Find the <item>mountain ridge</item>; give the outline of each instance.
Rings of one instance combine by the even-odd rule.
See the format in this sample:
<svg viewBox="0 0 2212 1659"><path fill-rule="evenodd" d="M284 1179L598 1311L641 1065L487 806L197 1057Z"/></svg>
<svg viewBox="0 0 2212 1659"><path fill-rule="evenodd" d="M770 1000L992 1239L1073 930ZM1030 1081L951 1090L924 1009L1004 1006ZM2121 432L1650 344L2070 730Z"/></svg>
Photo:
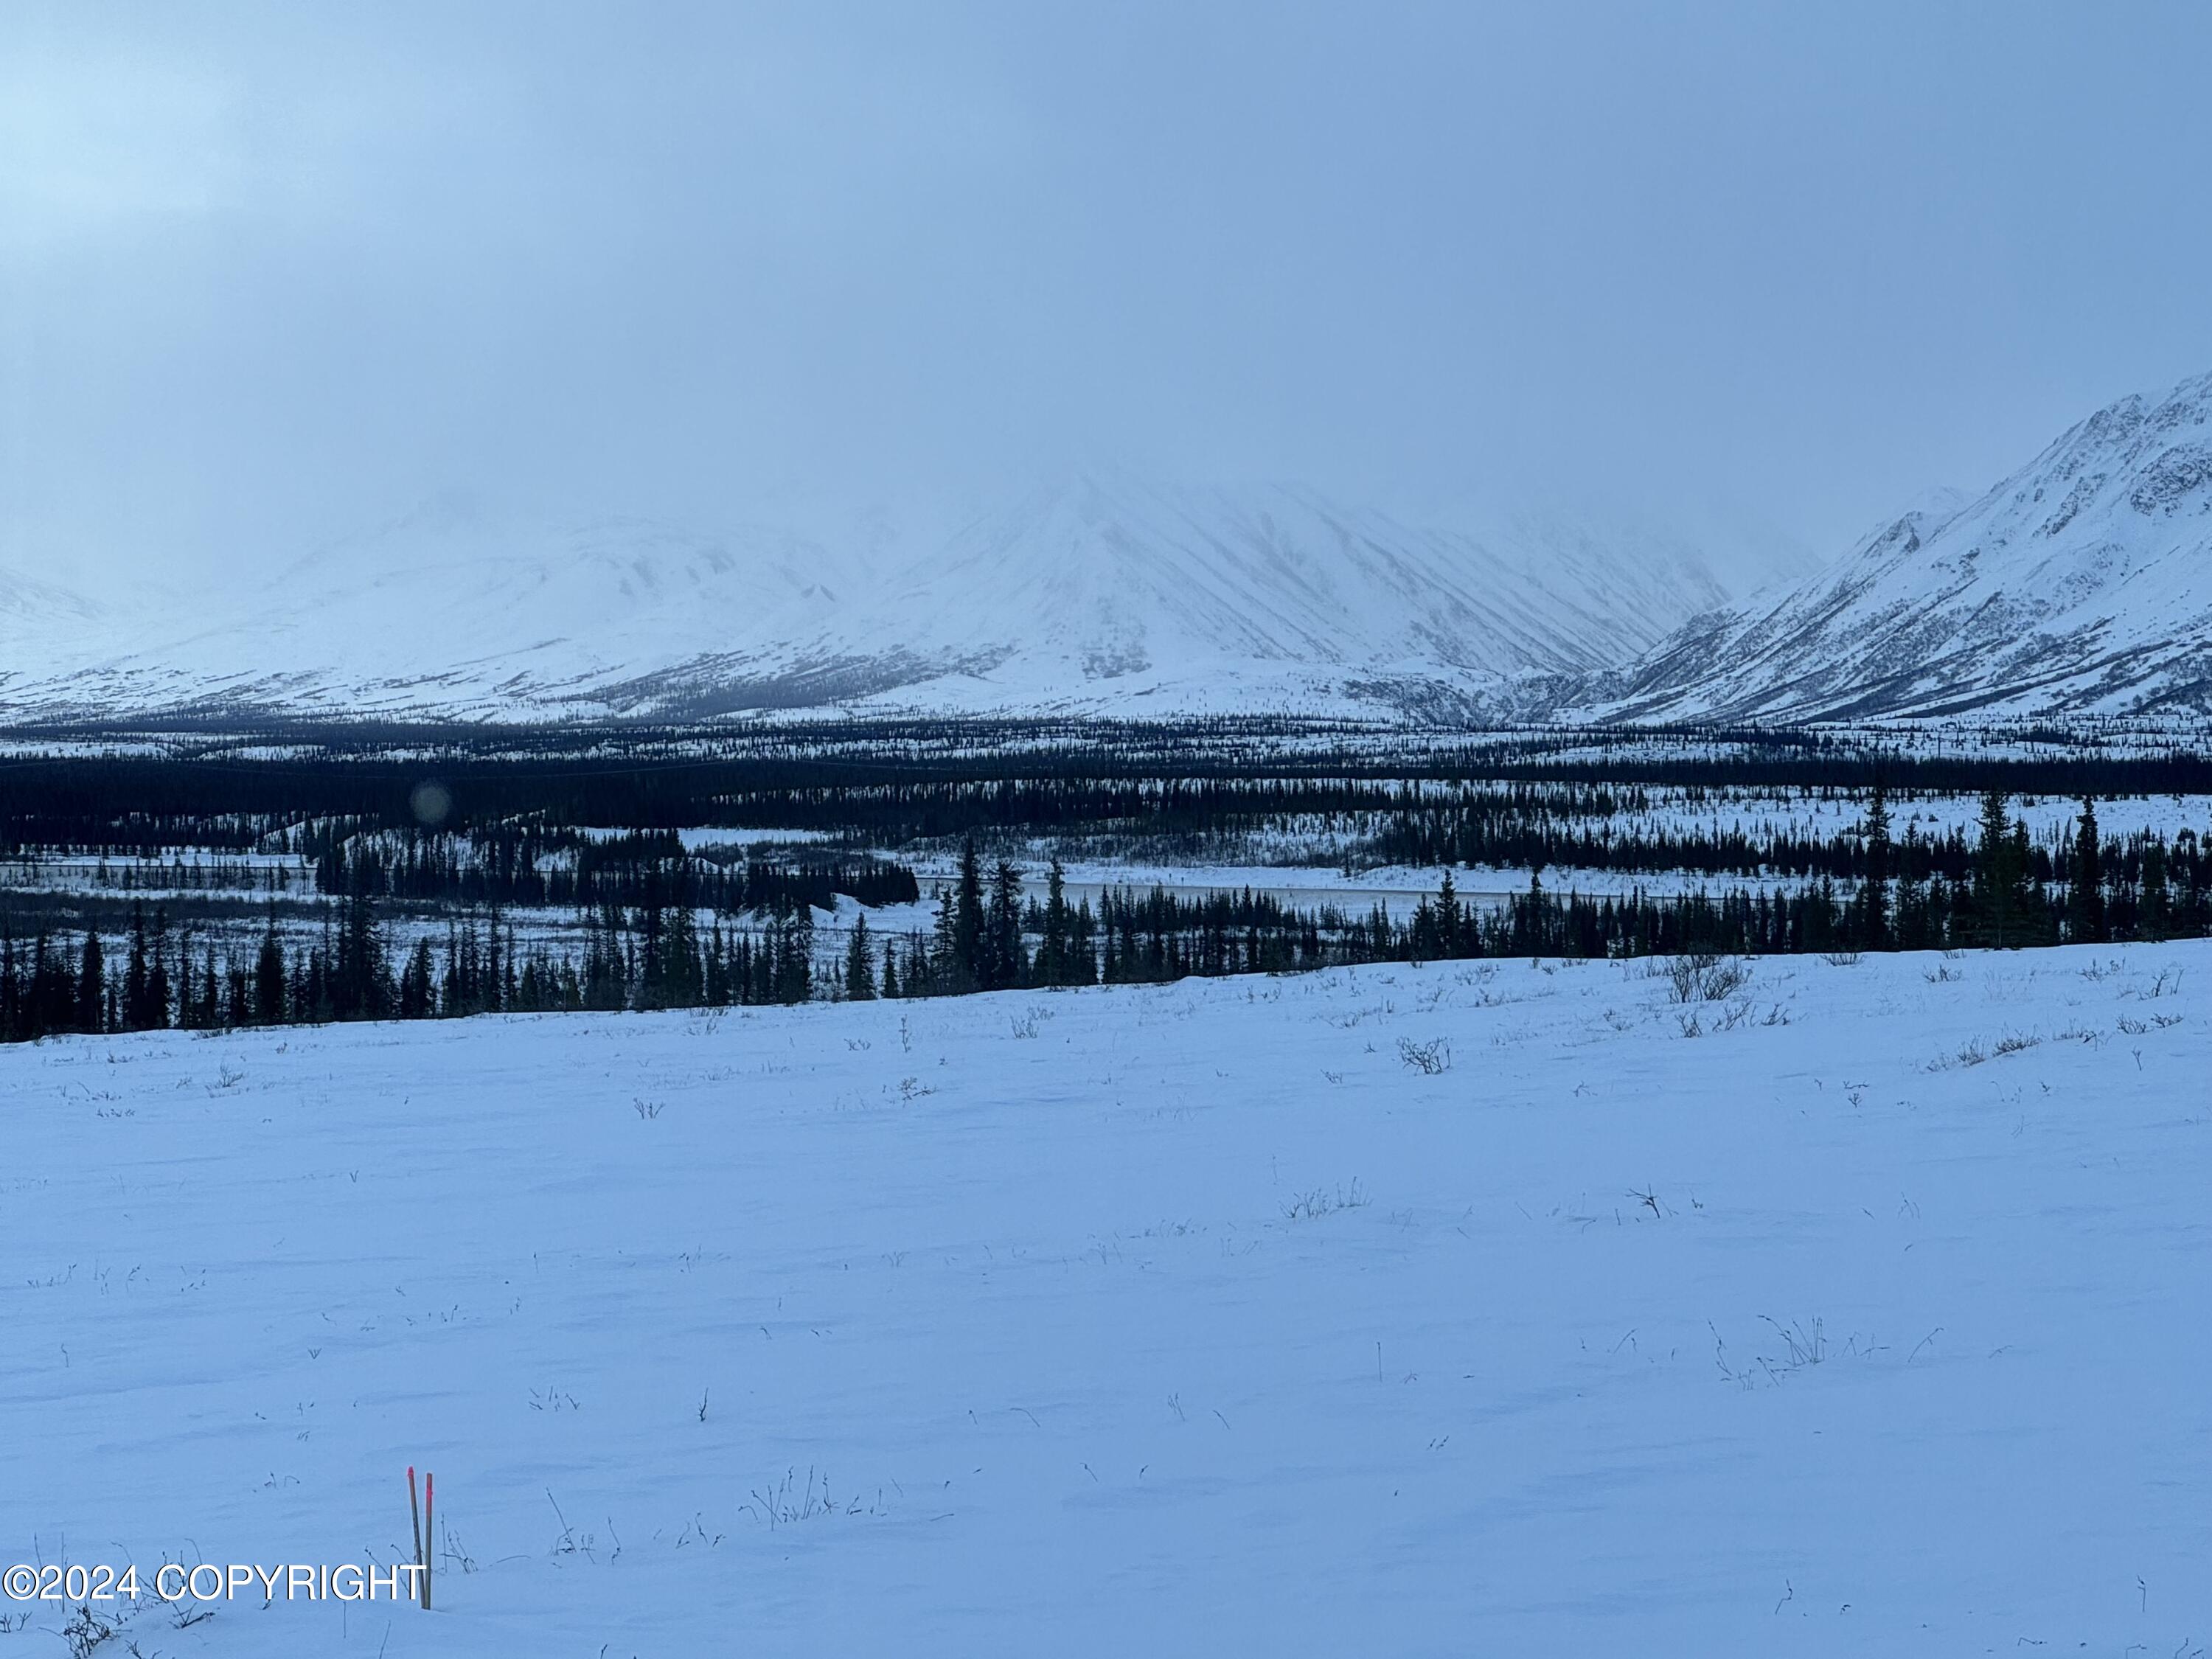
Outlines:
<svg viewBox="0 0 2212 1659"><path fill-rule="evenodd" d="M763 520L707 530L635 516L564 522L499 517L449 496L313 550L261 589L220 604L108 602L0 570L0 719L291 718L521 723L713 720L771 711L1152 717L1244 714L1384 718L1424 723L1763 724L2212 714L2212 373L2094 410L1979 496L1943 493L1884 521L1836 561L1806 574L1773 547L1722 560L1713 547L1638 519L1553 509L1404 515L1297 486L1169 486L1111 473L1079 475L932 520L869 510L811 527ZM1753 594L1741 567L1780 579Z"/></svg>
<svg viewBox="0 0 2212 1659"><path fill-rule="evenodd" d="M1449 708L1460 717L1508 678L1582 674L1657 641L1667 626L1734 596L1686 539L1639 524L1500 513L1490 524L1411 523L1299 487L1201 488L1085 474L904 534L873 521L842 536L763 524L712 532L635 517L560 524L496 519L460 501L437 501L296 560L264 592L192 614L108 617L0 678L0 713L117 719L137 714L507 720L683 719L811 706L1170 713L1273 709L1330 714Z"/></svg>
<svg viewBox="0 0 2212 1659"><path fill-rule="evenodd" d="M1577 701L1589 717L1631 722L1717 720L1794 724L1828 720L2212 713L2212 373L2187 378L2160 396L2124 396L2069 428L2028 463L1954 512L1905 514L1865 539L1833 566L1757 605L1735 605L1693 619L1633 663L1591 682Z"/></svg>

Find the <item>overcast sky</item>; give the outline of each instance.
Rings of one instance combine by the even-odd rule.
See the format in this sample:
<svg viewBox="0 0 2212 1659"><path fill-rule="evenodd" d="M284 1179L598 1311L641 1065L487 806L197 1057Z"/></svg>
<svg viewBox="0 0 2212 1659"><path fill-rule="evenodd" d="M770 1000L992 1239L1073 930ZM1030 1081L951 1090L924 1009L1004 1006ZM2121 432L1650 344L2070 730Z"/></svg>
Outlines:
<svg viewBox="0 0 2212 1659"><path fill-rule="evenodd" d="M1637 5L951 4L46 6L0 7L0 561L63 579L291 554L449 490L520 510L729 520L797 486L841 493L1024 479L1101 461L1186 479L1291 479L1390 501L1586 488L1660 507L1729 504L1825 552L1934 483L1983 486L2102 401L2212 368L2212 6Z"/></svg>

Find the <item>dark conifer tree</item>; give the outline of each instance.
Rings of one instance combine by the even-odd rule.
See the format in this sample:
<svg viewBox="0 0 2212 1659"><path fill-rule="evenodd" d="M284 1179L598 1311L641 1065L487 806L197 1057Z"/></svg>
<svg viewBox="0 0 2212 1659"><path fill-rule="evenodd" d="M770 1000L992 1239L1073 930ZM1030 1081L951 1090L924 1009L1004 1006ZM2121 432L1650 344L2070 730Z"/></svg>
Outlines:
<svg viewBox="0 0 2212 1659"><path fill-rule="evenodd" d="M1072 920L1066 900L1064 873L1060 858L1054 856L1048 872L1048 898L1043 910L1041 942L1034 969L1037 981L1048 987L1073 983Z"/></svg>
<svg viewBox="0 0 2212 1659"><path fill-rule="evenodd" d="M964 842L959 867L952 921L951 953L963 982L963 988L985 985L982 966L986 927L985 902L977 853L972 836Z"/></svg>
<svg viewBox="0 0 2212 1659"><path fill-rule="evenodd" d="M908 995L941 995L959 994L976 988L969 960L962 956L963 929L960 901L952 889L940 891L931 947L926 953L917 950L914 970L908 975L907 988ZM977 901L978 933L980 938L980 884Z"/></svg>
<svg viewBox="0 0 2212 1659"><path fill-rule="evenodd" d="M148 968L145 996L148 1024L159 1028L170 1024L172 988L167 960L167 932L166 906L156 905L153 927L148 941Z"/></svg>
<svg viewBox="0 0 2212 1659"><path fill-rule="evenodd" d="M287 979L285 956L276 929L273 902L258 951L253 979L252 1022L264 1026L283 1024L287 1015Z"/></svg>
<svg viewBox="0 0 2212 1659"><path fill-rule="evenodd" d="M179 1029L189 1030L200 1029L204 1005L189 939L180 942L178 951L178 969L174 981L176 1002L173 1024Z"/></svg>
<svg viewBox="0 0 2212 1659"><path fill-rule="evenodd" d="M18 974L15 941L10 929L0 926L0 1042L21 1041L24 1035L21 1030L23 991Z"/></svg>
<svg viewBox="0 0 2212 1659"><path fill-rule="evenodd" d="M1883 782L1878 772L1873 783L1863 832L1866 865L1861 891L1862 928L1865 943L1877 950L1887 949L1893 944L1889 882L1893 860L1890 818Z"/></svg>
<svg viewBox="0 0 2212 1659"><path fill-rule="evenodd" d="M2142 939L2156 941L2169 938L2172 926L2172 914L2167 871L2166 852L2163 841L2154 837L2145 842L2142 854L2141 881L2137 933Z"/></svg>
<svg viewBox="0 0 2212 1659"><path fill-rule="evenodd" d="M873 971L873 961L866 915L856 917L848 942L845 976L845 996L851 1000L872 1000L876 994Z"/></svg>
<svg viewBox="0 0 2212 1659"><path fill-rule="evenodd" d="M76 1000L76 1030L95 1033L103 1029L107 992L106 970L100 940L96 929L88 929L79 969ZM9 942L9 968L12 972L12 941Z"/></svg>
<svg viewBox="0 0 2212 1659"><path fill-rule="evenodd" d="M431 1017L435 1012L434 971L429 939L427 934L419 938L401 975L398 1012L401 1018L421 1018Z"/></svg>
<svg viewBox="0 0 2212 1659"><path fill-rule="evenodd" d="M153 1024L149 1006L149 985L148 941L143 905L134 901L131 910L130 945L121 998L123 1029L131 1030L146 1029Z"/></svg>
<svg viewBox="0 0 2212 1659"><path fill-rule="evenodd" d="M1097 983L1099 973L1095 945L1097 928L1088 897L1080 901L1075 913L1071 937L1071 983L1089 985Z"/></svg>
<svg viewBox="0 0 2212 1659"><path fill-rule="evenodd" d="M982 956L978 978L984 989L1010 988L1027 982L1027 969L1022 933L1022 877L1012 862L1001 859L996 863L990 891Z"/></svg>
<svg viewBox="0 0 2212 1659"><path fill-rule="evenodd" d="M241 1029L255 1022L250 978L244 969L231 963L226 958L228 996L225 1023L230 1029Z"/></svg>
<svg viewBox="0 0 2212 1659"><path fill-rule="evenodd" d="M724 1006L730 1001L726 942L718 916L711 925L703 959L702 999L708 1006Z"/></svg>
<svg viewBox="0 0 2212 1659"><path fill-rule="evenodd" d="M774 1000L790 1005L809 1001L812 994L812 957L814 944L814 927L811 908L801 902L788 918L776 925Z"/></svg>
<svg viewBox="0 0 2212 1659"><path fill-rule="evenodd" d="M2109 939L2104 892L2100 836L2092 798L2083 797L2072 853L2066 908L2068 938L2074 943L2104 943Z"/></svg>
<svg viewBox="0 0 2212 1659"><path fill-rule="evenodd" d="M1972 895L1975 942L1999 948L2015 948L2027 942L2027 872L2019 842L2013 835L2007 817L2008 799L2002 791L1992 789L1983 796Z"/></svg>
<svg viewBox="0 0 2212 1659"><path fill-rule="evenodd" d="M2022 921L2021 945L2026 946L2051 945L2057 940L2057 917L2054 915L2043 872L2048 863L2031 845L2025 818L2014 818L2010 834L2010 866L2016 873L2016 905Z"/></svg>
<svg viewBox="0 0 2212 1659"><path fill-rule="evenodd" d="M1465 916L1450 871L1447 868L1443 874L1435 908L1435 921L1437 954L1447 958L1455 958L1462 955L1462 936L1465 926Z"/></svg>

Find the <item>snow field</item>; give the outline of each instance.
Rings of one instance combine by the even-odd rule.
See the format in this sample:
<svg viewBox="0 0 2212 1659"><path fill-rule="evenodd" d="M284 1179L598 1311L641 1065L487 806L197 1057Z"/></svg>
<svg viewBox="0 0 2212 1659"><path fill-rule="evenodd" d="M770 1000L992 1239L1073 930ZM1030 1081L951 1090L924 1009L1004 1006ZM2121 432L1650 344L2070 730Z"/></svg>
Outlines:
<svg viewBox="0 0 2212 1659"><path fill-rule="evenodd" d="M186 1629L147 1607L124 1631L149 1655L624 1655L831 1650L975 1655L1314 1652L1913 1654L2174 1646L2212 1614L2205 1322L2211 1146L2201 943L2011 954L1759 959L1724 1000L1685 1006L1647 963L1452 963L940 1001L62 1040L0 1051L0 1559L388 1562L408 1554L404 1468L435 1470L443 1538L436 1610L240 1601ZM66 1610L9 1606L0 1657L54 1652Z"/></svg>

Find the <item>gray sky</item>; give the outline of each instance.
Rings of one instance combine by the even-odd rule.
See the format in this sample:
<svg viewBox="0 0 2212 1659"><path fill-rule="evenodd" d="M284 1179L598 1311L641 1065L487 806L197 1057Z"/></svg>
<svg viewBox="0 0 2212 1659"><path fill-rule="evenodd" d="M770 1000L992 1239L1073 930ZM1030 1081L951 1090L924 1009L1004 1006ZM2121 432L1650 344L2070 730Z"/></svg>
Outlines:
<svg viewBox="0 0 2212 1659"><path fill-rule="evenodd" d="M729 519L794 485L839 492L1006 481L1106 459L1169 477L1292 479L1384 501L1591 487L1630 501L1740 507L1825 552L1933 483L1984 484L2100 402L2212 368L2211 6L1543 5L1042 4L104 6L0 7L0 561L64 578L291 553L453 489L515 509Z"/></svg>

